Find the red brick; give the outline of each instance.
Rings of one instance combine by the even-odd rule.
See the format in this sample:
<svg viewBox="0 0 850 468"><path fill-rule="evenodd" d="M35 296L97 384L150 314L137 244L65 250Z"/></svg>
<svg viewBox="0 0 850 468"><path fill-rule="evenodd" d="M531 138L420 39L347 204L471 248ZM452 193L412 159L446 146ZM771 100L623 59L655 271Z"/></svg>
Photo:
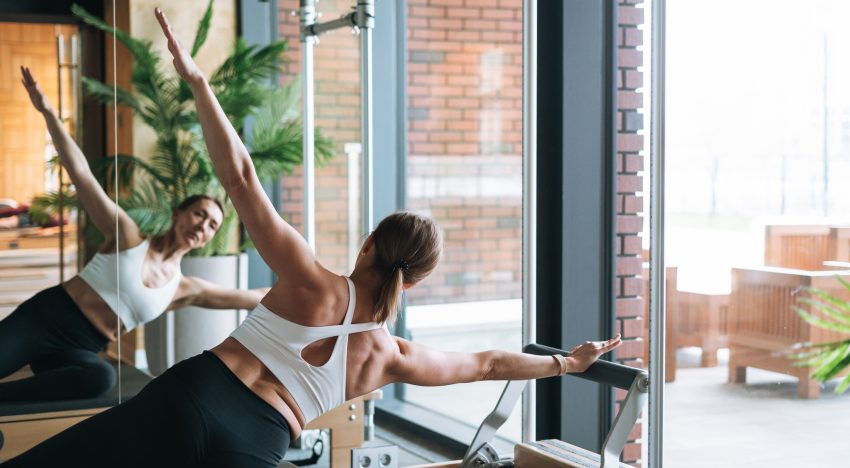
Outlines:
<svg viewBox="0 0 850 468"><path fill-rule="evenodd" d="M628 255L640 255L643 249L642 244L643 239L635 235L627 235L623 237L623 254Z"/></svg>
<svg viewBox="0 0 850 468"><path fill-rule="evenodd" d="M624 37L623 44L627 46L634 47L639 46L643 44L643 37L644 31L636 28L622 28Z"/></svg>
<svg viewBox="0 0 850 468"><path fill-rule="evenodd" d="M636 68L643 65L643 51L637 50L635 49L619 48L617 54L617 65L621 68Z"/></svg>
<svg viewBox="0 0 850 468"><path fill-rule="evenodd" d="M624 157L625 164L624 165L624 172L633 173L640 172L644 170L644 156L637 154L625 154ZM643 146L643 142L641 142L641 146Z"/></svg>
<svg viewBox="0 0 850 468"><path fill-rule="evenodd" d="M637 275L641 274L642 264L642 259L638 257L618 257L616 261L616 276Z"/></svg>
<svg viewBox="0 0 850 468"><path fill-rule="evenodd" d="M497 25L496 21L490 20L466 19L464 21L464 27L467 29L475 29L485 31L491 31L495 30Z"/></svg>
<svg viewBox="0 0 850 468"><path fill-rule="evenodd" d="M641 454L641 446L637 444L627 444L624 448L622 455L622 460L626 463L634 464L634 462L640 460Z"/></svg>
<svg viewBox="0 0 850 468"><path fill-rule="evenodd" d="M408 15L411 17L423 17L432 18L437 17L441 18L446 17L446 12L454 10L454 8L434 7L415 5L410 5L408 11Z"/></svg>
<svg viewBox="0 0 850 468"><path fill-rule="evenodd" d="M456 41L477 41L481 40L481 32L479 31L457 30L448 31L448 39Z"/></svg>
<svg viewBox="0 0 850 468"><path fill-rule="evenodd" d="M643 189L643 180L642 176L636 175L617 175L617 193L630 193L641 192Z"/></svg>
<svg viewBox="0 0 850 468"><path fill-rule="evenodd" d="M641 216L633 215L617 215L617 234L630 233L637 233L641 232L643 225L643 219Z"/></svg>
<svg viewBox="0 0 850 468"><path fill-rule="evenodd" d="M643 355L644 341L640 339L635 339L631 340L623 340L622 344L615 352L618 359L629 359L638 358ZM618 317L620 313L619 306L618 307Z"/></svg>
<svg viewBox="0 0 850 468"><path fill-rule="evenodd" d="M624 152L637 152L643 150L644 144L644 139L643 135L635 133L619 133L617 136L617 151ZM626 172L632 172L625 168L624 168Z"/></svg>
<svg viewBox="0 0 850 468"><path fill-rule="evenodd" d="M637 89L643 87L643 72L636 70L627 69L623 71L625 76L623 84L625 88L633 89Z"/></svg>
<svg viewBox="0 0 850 468"><path fill-rule="evenodd" d="M621 324L621 333L624 339L633 338L643 338L644 326L644 321L640 318L632 318L620 320Z"/></svg>
<svg viewBox="0 0 850 468"><path fill-rule="evenodd" d="M626 277L620 277L623 284L622 291L624 296L638 296L642 294L644 289L644 279L640 277L636 276L630 276Z"/></svg>
<svg viewBox="0 0 850 468"><path fill-rule="evenodd" d="M640 25L644 23L643 18L643 9L629 6L620 6L618 12L618 21L620 25Z"/></svg>
<svg viewBox="0 0 850 468"><path fill-rule="evenodd" d="M617 105L618 109L639 109L643 107L643 94L636 91L617 91Z"/></svg>
<svg viewBox="0 0 850 468"><path fill-rule="evenodd" d="M482 12L478 9L470 8L464 8L454 7L448 9L447 16L451 18L479 18Z"/></svg>
<svg viewBox="0 0 850 468"><path fill-rule="evenodd" d="M644 204L643 197L629 194L624 195L623 208L623 213L642 213L644 209Z"/></svg>
<svg viewBox="0 0 850 468"><path fill-rule="evenodd" d="M507 20L513 20L515 16L514 17L514 12L508 9L487 8L482 11L482 18L490 19Z"/></svg>

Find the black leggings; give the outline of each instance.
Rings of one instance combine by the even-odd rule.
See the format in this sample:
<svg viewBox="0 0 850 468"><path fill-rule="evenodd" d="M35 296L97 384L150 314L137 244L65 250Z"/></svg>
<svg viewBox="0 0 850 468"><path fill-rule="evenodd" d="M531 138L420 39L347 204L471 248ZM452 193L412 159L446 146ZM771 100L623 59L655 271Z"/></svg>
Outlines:
<svg viewBox="0 0 850 468"><path fill-rule="evenodd" d="M34 375L28 378L0 383L0 401L35 401L92 398L105 393L116 384L115 369L96 354L105 349L109 340L87 319L62 286L58 285L42 291L18 306L12 314L0 322L0 378L6 377L29 363Z"/></svg>
<svg viewBox="0 0 850 468"><path fill-rule="evenodd" d="M144 467L277 468L290 442L290 429L281 414L249 389L212 353L206 351L200 355L178 363L146 386L139 394L122 404L90 418L53 437L2 465L3 468L41 467L52 466L97 468Z"/></svg>

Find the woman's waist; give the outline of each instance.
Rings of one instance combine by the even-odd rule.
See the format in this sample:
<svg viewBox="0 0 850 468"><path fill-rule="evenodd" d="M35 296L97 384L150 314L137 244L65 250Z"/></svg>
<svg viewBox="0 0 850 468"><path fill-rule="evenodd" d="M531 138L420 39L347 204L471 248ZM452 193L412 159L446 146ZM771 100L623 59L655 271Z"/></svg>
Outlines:
<svg viewBox="0 0 850 468"><path fill-rule="evenodd" d="M274 375L265 364L236 339L228 336L222 343L211 349L211 352L217 356L243 384L260 398L280 413L289 425L293 440L299 436L306 422L299 406L289 391Z"/></svg>
<svg viewBox="0 0 850 468"><path fill-rule="evenodd" d="M95 328L111 341L116 341L118 334L118 327L119 321L117 315L101 296L87 283L80 276L75 276L62 284L63 287L82 313L91 323ZM126 330L122 323L121 328L121 334L125 333Z"/></svg>

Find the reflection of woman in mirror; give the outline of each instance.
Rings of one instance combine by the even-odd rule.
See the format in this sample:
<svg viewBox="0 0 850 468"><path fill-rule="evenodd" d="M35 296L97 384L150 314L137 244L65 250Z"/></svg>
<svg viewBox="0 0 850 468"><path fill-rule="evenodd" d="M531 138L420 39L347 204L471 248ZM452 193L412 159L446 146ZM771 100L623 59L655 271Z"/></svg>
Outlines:
<svg viewBox="0 0 850 468"><path fill-rule="evenodd" d="M430 218L403 211L385 217L365 241L350 277L340 276L324 268L300 234L280 217L264 193L246 149L220 107L204 76L173 36L165 16L156 11L179 74L192 88L210 156L216 171L264 260L281 278L233 335L211 350L177 364L150 383L131 400L95 416L38 445L20 457L21 466L34 466L60 456L63 462L84 463L89 453L98 453L97 467L134 460L134 466L206 466L277 467L292 438L297 437L307 422L350 399L395 382L432 386L484 380L515 380L536 379L586 370L598 357L620 345L619 335L607 341L585 343L574 348L568 356L542 356L493 350L476 353L443 353L390 334L385 324L394 320L402 291L419 283L438 265L442 244L440 231ZM125 451L136 447L150 447L127 457Z"/></svg>
<svg viewBox="0 0 850 468"><path fill-rule="evenodd" d="M191 250L202 246L212 238L221 224L223 215L221 203L205 195L190 196L173 210L173 223L169 231L158 237L144 238L135 222L105 193L91 172L85 157L54 112L29 70L22 66L23 83L36 110L42 114L62 163L75 187L80 206L107 240L100 250L79 274L62 284L42 291L18 306L13 313L0 322L0 379L29 364L33 373L32 377L0 383L0 401L75 399L98 396L111 388L116 380L114 368L97 355L109 342L117 339L119 323L122 334L157 317L165 311L191 305L221 309L250 309L256 305L266 290L244 290L226 289L198 278L182 276L180 269L181 258Z"/></svg>

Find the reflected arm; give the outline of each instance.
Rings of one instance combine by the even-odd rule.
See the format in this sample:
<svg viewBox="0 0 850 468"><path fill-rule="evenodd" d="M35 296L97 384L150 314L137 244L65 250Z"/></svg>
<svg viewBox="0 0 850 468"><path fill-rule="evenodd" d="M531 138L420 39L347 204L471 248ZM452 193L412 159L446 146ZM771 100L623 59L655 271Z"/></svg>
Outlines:
<svg viewBox="0 0 850 468"><path fill-rule="evenodd" d="M183 291L180 298L174 301L168 306L168 310L173 310L189 306L195 306L212 309L252 309L256 306L269 290L269 288L261 288L245 290L241 289L225 288L220 285L195 277L182 277L180 286Z"/></svg>
<svg viewBox="0 0 850 468"><path fill-rule="evenodd" d="M121 236L120 245L130 247L136 245L142 241L141 235L137 226L124 211L120 209L101 187L89 168L88 161L59 118L27 68L21 67L23 77L22 82L34 106L42 115L61 162L75 186L79 203L95 226L108 238L116 238L115 216L117 212L119 233Z"/></svg>

